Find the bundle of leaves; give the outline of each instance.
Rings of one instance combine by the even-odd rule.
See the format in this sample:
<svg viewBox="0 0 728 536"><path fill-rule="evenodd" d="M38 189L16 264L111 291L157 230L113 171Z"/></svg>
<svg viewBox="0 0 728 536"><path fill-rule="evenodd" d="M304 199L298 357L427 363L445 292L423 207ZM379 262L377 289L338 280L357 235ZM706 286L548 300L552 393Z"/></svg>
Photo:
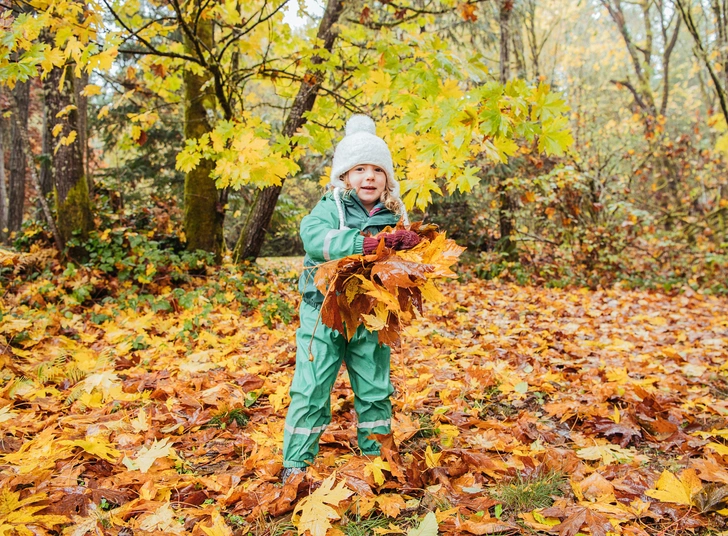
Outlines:
<svg viewBox="0 0 728 536"><path fill-rule="evenodd" d="M394 346L399 344L401 331L415 316L422 313L423 300L440 301L444 298L434 282L440 278L450 278L456 276L451 269L465 249L449 239L434 226L415 222L409 228L420 236L421 242L411 250L397 251L386 247L384 240L380 240L378 247L372 255L354 255L320 265L314 281L319 290L325 295L321 315L321 322L351 339L361 324L371 331L378 331L378 342ZM374 238L381 237L385 234L404 228L401 223L394 229L387 227Z"/></svg>

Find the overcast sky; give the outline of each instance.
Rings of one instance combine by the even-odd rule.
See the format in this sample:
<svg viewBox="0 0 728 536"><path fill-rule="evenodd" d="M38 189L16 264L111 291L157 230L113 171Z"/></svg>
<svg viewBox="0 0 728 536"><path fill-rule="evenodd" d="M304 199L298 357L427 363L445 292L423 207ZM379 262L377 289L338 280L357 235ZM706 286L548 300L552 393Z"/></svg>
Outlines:
<svg viewBox="0 0 728 536"><path fill-rule="evenodd" d="M288 23L292 27L299 27L305 25L305 19L298 17L298 0L293 0L288 3L285 9L284 21ZM305 0L307 11L314 16L320 16L324 9L323 3L319 0Z"/></svg>

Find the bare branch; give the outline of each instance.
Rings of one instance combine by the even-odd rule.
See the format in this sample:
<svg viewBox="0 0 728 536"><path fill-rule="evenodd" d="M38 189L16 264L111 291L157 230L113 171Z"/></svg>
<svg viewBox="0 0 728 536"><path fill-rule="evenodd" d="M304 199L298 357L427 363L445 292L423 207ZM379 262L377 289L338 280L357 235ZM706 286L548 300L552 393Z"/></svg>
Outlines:
<svg viewBox="0 0 728 536"><path fill-rule="evenodd" d="M191 56L190 56L168 52L164 52L159 50L147 40L137 34L136 39L142 43L149 50L151 54L160 56L177 58L203 65L198 60ZM135 33L121 18L106 0L102 0L116 21L133 36ZM120 50L120 52L135 54L137 52L126 50Z"/></svg>
<svg viewBox="0 0 728 536"><path fill-rule="evenodd" d="M695 54L702 59L709 72L711 78L714 84L717 95L719 99L721 110L727 123L728 121L728 104L726 100L725 88L721 84L715 72L704 47L691 12L683 0L675 0L676 3L688 30L693 37L698 53Z"/></svg>
<svg viewBox="0 0 728 536"><path fill-rule="evenodd" d="M667 107L669 91L669 67L671 54L675 46L681 25L681 18L677 18L677 22L672 36L663 53L663 91L660 109L660 114L664 116ZM666 26L664 30L665 36L667 32Z"/></svg>
<svg viewBox="0 0 728 536"><path fill-rule="evenodd" d="M623 86L627 88L632 94L636 103L640 108L642 110L646 112L650 111L648 106L644 102L638 92L634 87L629 81L620 81L612 79L610 82L618 86Z"/></svg>

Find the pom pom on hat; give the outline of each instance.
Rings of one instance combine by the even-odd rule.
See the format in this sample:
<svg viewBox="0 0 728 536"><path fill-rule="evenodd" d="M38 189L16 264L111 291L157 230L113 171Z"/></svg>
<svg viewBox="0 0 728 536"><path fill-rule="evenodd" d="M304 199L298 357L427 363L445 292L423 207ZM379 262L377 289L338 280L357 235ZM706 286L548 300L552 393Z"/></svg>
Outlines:
<svg viewBox="0 0 728 536"><path fill-rule="evenodd" d="M376 136L376 127L374 121L368 116L361 114L355 114L347 121L345 129L345 136L349 136L361 132L365 132Z"/></svg>

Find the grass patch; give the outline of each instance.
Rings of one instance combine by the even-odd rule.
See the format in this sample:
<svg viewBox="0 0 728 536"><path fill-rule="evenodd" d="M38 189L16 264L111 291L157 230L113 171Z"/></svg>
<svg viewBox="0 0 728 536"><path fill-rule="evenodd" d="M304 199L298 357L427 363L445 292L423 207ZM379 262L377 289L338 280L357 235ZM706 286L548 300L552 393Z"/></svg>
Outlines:
<svg viewBox="0 0 728 536"><path fill-rule="evenodd" d="M438 436L440 432L436 425L432 420L431 415L427 414L421 414L418 416L419 424L419 429L412 438L420 438L427 439L432 438Z"/></svg>
<svg viewBox="0 0 728 536"><path fill-rule="evenodd" d="M493 497L502 503L504 511L512 515L531 511L537 508L551 507L554 501L553 496L563 496L562 488L566 481L565 477L562 473L554 472L549 472L538 474L538 472L526 477L519 475L508 482L499 490L492 493Z"/></svg>
<svg viewBox="0 0 728 536"><path fill-rule="evenodd" d="M347 517L346 523L342 523L341 528L346 536L368 536L376 534L374 531L378 528L387 528L390 521L385 516L377 515L373 515L369 517L363 517L356 515L352 517Z"/></svg>
<svg viewBox="0 0 728 536"><path fill-rule="evenodd" d="M231 410L224 410L212 417L209 422L208 425L212 427L219 427L224 429L234 422L240 427L244 426L248 423L249 419L248 415L240 408L236 408Z"/></svg>

